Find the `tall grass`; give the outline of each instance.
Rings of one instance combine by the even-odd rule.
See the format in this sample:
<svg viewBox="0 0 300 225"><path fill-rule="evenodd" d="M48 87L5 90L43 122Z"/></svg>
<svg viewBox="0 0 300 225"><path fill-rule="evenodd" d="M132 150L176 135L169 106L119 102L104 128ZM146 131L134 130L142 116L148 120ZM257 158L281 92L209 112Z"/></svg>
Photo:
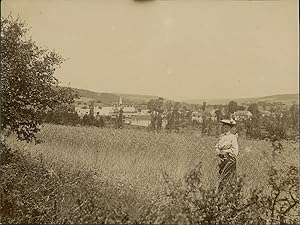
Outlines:
<svg viewBox="0 0 300 225"><path fill-rule="evenodd" d="M201 137L195 134L154 133L136 130L129 130L103 129L91 127L72 127L46 124L38 137L45 142L37 145L19 142L13 137L9 138L7 142L9 147L32 154L34 156L40 156L49 161L64 164L68 164L72 167L83 168L92 170L99 175L95 176L100 180L109 180L119 182L136 187L142 193L150 193L158 191L162 189L162 174L167 173L173 180L179 180L201 160L203 173L202 181L205 186L212 187L215 185L217 177L217 159L214 146L218 140L214 137ZM246 184L249 189L265 185L267 181L267 172L271 165L275 163L277 168L285 168L290 165L298 167L299 161L298 144L287 141L283 141L284 151L278 155L273 162L271 142L263 141L259 141L239 139L240 153L237 159L238 163L238 175L246 175Z"/></svg>
<svg viewBox="0 0 300 225"><path fill-rule="evenodd" d="M298 223L299 195L298 191L299 187L298 144L286 141L282 142L283 148L274 154L274 147L270 142L239 139L240 153L238 157L238 174L246 176L245 180L239 180L237 185L220 194L214 192L217 178L217 160L214 146L217 141L216 137L202 137L195 133L185 134L157 133L135 130L121 130L86 127L74 127L51 125L45 124L38 138L45 142L36 145L18 141L12 135L4 141L10 151L0 151L0 223L82 223L179 224L259 224Z"/></svg>

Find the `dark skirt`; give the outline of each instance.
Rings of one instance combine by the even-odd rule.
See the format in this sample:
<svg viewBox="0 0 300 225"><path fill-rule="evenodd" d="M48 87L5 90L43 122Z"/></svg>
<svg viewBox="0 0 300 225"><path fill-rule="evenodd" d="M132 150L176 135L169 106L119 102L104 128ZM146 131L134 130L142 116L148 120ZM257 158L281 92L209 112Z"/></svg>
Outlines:
<svg viewBox="0 0 300 225"><path fill-rule="evenodd" d="M236 158L228 153L226 154L220 154L219 156L220 160L219 167L219 183L218 188L219 190L222 189L227 186L231 186L235 184L237 178L236 177Z"/></svg>

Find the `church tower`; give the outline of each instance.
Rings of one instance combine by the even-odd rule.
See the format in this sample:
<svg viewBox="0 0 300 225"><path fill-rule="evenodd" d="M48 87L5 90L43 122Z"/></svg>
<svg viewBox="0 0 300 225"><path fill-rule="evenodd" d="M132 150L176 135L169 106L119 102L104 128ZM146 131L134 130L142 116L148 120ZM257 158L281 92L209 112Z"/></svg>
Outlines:
<svg viewBox="0 0 300 225"><path fill-rule="evenodd" d="M122 103L122 99L120 95L119 101L119 105L120 105L124 104Z"/></svg>

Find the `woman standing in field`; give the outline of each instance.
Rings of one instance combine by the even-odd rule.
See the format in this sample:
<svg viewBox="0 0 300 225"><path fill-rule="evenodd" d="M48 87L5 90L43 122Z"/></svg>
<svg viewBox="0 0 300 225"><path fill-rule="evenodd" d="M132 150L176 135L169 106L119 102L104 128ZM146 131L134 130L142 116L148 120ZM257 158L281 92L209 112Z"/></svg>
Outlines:
<svg viewBox="0 0 300 225"><path fill-rule="evenodd" d="M220 120L223 124L222 129L222 133L219 138L219 140L216 146L216 149L220 160L219 167L219 180L218 189L221 189L226 185L234 183L236 180L236 158L238 154L239 149L237 139L237 134L233 134L232 130L235 128L236 123L235 121L231 119L232 120Z"/></svg>

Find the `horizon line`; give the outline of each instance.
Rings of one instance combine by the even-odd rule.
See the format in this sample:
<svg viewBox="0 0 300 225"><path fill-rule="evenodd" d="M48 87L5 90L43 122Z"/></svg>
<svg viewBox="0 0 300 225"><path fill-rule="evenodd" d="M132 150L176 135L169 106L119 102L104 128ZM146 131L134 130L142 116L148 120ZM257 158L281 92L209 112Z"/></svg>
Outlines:
<svg viewBox="0 0 300 225"><path fill-rule="evenodd" d="M170 97L162 96L151 94L130 93L125 93L109 91L99 91L82 88L74 87L69 86L74 89L79 89L97 93L105 93L119 95L137 95L144 96L161 97L165 99L171 100L182 101L191 101L196 100L194 101L209 100L228 100L232 99L232 100L252 98L261 98L274 96L287 95L299 95L299 92L300 91L291 93L292 92L287 93L273 94L261 96L257 96L239 97L211 97L206 98L196 97Z"/></svg>

